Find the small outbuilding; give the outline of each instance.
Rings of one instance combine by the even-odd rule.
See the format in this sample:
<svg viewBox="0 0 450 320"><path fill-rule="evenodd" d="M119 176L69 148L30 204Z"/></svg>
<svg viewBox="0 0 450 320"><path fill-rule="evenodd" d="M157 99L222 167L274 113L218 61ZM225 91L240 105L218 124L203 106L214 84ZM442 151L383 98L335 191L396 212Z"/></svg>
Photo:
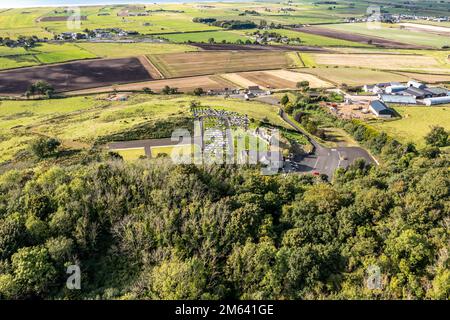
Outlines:
<svg viewBox="0 0 450 320"><path fill-rule="evenodd" d="M408 87L412 87L420 89L425 89L426 87L426 85L422 83L415 80L411 80L409 81L408 81L407 85Z"/></svg>

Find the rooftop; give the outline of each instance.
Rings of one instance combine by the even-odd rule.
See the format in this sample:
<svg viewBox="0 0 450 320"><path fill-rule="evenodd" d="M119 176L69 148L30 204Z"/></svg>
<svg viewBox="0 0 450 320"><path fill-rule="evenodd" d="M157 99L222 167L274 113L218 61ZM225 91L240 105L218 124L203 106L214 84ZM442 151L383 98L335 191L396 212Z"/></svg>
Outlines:
<svg viewBox="0 0 450 320"><path fill-rule="evenodd" d="M416 99L414 96L406 95L405 96L399 95L395 95L383 94L379 97L385 102L391 103L410 104L416 104Z"/></svg>

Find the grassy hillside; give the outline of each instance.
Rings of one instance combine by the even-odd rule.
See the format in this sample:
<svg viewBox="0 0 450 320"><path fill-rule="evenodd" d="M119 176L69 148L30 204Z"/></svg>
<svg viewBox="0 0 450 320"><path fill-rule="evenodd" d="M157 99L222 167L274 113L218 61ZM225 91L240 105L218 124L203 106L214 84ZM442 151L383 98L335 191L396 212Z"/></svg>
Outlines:
<svg viewBox="0 0 450 320"><path fill-rule="evenodd" d="M28 142L37 135L43 135L56 137L62 140L67 146L87 148L105 136L128 131L132 128L150 122L163 121L170 118L190 117L189 105L192 100L196 100L207 106L246 114L251 118L258 120L265 119L276 125L285 126L284 122L278 117L278 108L267 104L215 97L169 96L137 95L124 102L114 102L105 100L106 96L78 97L63 99L32 101L0 101L0 161L8 160L18 152L27 148Z"/></svg>

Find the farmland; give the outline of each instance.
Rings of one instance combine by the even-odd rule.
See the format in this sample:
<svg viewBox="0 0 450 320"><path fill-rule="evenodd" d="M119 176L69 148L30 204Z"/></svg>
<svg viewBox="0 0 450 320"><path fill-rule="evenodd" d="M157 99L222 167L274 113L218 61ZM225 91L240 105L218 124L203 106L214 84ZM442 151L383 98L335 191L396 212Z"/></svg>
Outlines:
<svg viewBox="0 0 450 320"><path fill-rule="evenodd" d="M245 88L249 86L255 86L255 85L263 87L280 89L287 88L295 89L298 82L304 81L308 81L311 88L322 88L331 87L331 84L312 75L306 73L284 70L269 70L267 71L248 72L225 74L220 76L234 83L235 83L239 86Z"/></svg>
<svg viewBox="0 0 450 320"><path fill-rule="evenodd" d="M95 93L110 92L115 90L128 91L142 90L148 88L155 92L161 92L161 90L167 86L171 88L177 88L179 92L183 92L188 93L192 92L197 88L202 88L205 90L222 90L225 88L233 88L233 84L227 81L218 76L193 76L195 77L190 77L170 79L147 81L137 83L133 83L101 87L89 89L77 90L66 95L81 94L90 94Z"/></svg>
<svg viewBox="0 0 450 320"><path fill-rule="evenodd" d="M394 109L401 115L401 119L393 121L389 121L373 123L371 125L376 128L384 131L396 138L405 143L412 142L416 143L420 148L425 146L424 136L430 131L432 126L443 126L446 130L450 130L450 106L418 107L402 107L398 106Z"/></svg>
<svg viewBox="0 0 450 320"><path fill-rule="evenodd" d="M373 47L367 43L363 43L351 41L329 37L298 31L286 29L272 29L268 32L275 32L283 36L291 38L300 38L302 45L312 46L327 47Z"/></svg>
<svg viewBox="0 0 450 320"><path fill-rule="evenodd" d="M51 84L57 91L66 91L77 90L93 87L97 87L120 83L144 81L152 79L150 75L137 58L125 58L121 59L93 60L47 66L26 68L17 70L4 71L0 73L0 93L9 94L23 94L34 81L41 80L45 80Z"/></svg>
<svg viewBox="0 0 450 320"><path fill-rule="evenodd" d="M310 54L318 65L340 66L359 67L393 70L407 70L430 69L439 69L440 64L433 56L400 54L324 54L319 53L315 54Z"/></svg>
<svg viewBox="0 0 450 320"><path fill-rule="evenodd" d="M197 47L187 45L162 43L115 43L111 42L105 43L95 43L81 42L76 44L76 46L98 57L105 58L118 58L153 54L172 53L176 53L192 51L199 51Z"/></svg>
<svg viewBox="0 0 450 320"><path fill-rule="evenodd" d="M371 34L367 35L358 33L356 28L355 32L348 32L344 30L332 29L333 25L326 25L322 26L311 26L293 29L293 30L314 35L322 36L347 41L356 42L364 45L368 44L375 45L381 47L391 48L414 49L424 49L424 46L400 42L389 39L379 37Z"/></svg>
<svg viewBox="0 0 450 320"><path fill-rule="evenodd" d="M363 85L369 83L373 83L389 81L407 81L409 77L384 71L370 70L371 69L354 68L340 67L338 68L309 68L302 71L307 72L338 85L344 84L353 85Z"/></svg>
<svg viewBox="0 0 450 320"><path fill-rule="evenodd" d="M181 77L197 75L202 75L242 71L272 69L288 67L294 67L296 62L289 58L287 54L276 52L246 52L223 51L219 52L207 52L185 53L179 53L160 55L149 55L150 61L167 77Z"/></svg>
<svg viewBox="0 0 450 320"><path fill-rule="evenodd" d="M385 39L389 39L391 41L395 41L407 44L414 44L414 45L431 47L439 49L446 45L450 45L450 39L446 36L438 35L427 32L420 32L401 29L398 27L386 25L382 25L379 29L373 28L369 28L364 24L358 24L341 24L327 25L326 28L327 29L354 34L359 34L368 36L372 36Z"/></svg>
<svg viewBox="0 0 450 320"><path fill-rule="evenodd" d="M0 47L0 69L8 69L13 68L55 63L77 60L96 58L96 55L77 46L72 44L54 44L44 43L26 51L22 48L12 48Z"/></svg>

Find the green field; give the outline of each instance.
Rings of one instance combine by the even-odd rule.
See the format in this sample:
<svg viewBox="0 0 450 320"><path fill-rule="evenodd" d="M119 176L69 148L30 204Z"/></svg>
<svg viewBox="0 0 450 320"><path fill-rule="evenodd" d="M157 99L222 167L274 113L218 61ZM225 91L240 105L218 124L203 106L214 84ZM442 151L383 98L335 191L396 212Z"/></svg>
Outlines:
<svg viewBox="0 0 450 320"><path fill-rule="evenodd" d="M120 156L121 155L124 160L127 161L133 161L138 159L143 156L145 156L145 152L144 148L131 148L127 149L115 149L111 151L117 152Z"/></svg>
<svg viewBox="0 0 450 320"><path fill-rule="evenodd" d="M450 106L417 107L393 107L401 115L401 119L397 120L371 123L372 126L385 132L389 135L405 143L412 142L416 143L420 148L425 146L424 136L430 132L432 126L441 126L450 131Z"/></svg>
<svg viewBox="0 0 450 320"><path fill-rule="evenodd" d="M353 33L385 38L389 40L401 42L409 44L413 44L434 47L439 49L446 45L450 45L450 38L445 36L437 35L425 32L419 32L415 31L403 30L393 25L387 25L383 24L380 29L369 29L365 23L354 23L350 24L333 24L320 26L329 29Z"/></svg>
<svg viewBox="0 0 450 320"><path fill-rule="evenodd" d="M193 146L191 145L176 145L172 146L165 146L151 147L151 154L152 158L156 158L159 156L166 155L169 157L174 157L191 155L193 152Z"/></svg>
<svg viewBox="0 0 450 320"><path fill-rule="evenodd" d="M73 44L67 43L59 44L42 43L27 51L22 48L14 48L0 47L0 69L5 69L46 64L57 63L75 60L79 60L92 58L96 58L96 55Z"/></svg>

